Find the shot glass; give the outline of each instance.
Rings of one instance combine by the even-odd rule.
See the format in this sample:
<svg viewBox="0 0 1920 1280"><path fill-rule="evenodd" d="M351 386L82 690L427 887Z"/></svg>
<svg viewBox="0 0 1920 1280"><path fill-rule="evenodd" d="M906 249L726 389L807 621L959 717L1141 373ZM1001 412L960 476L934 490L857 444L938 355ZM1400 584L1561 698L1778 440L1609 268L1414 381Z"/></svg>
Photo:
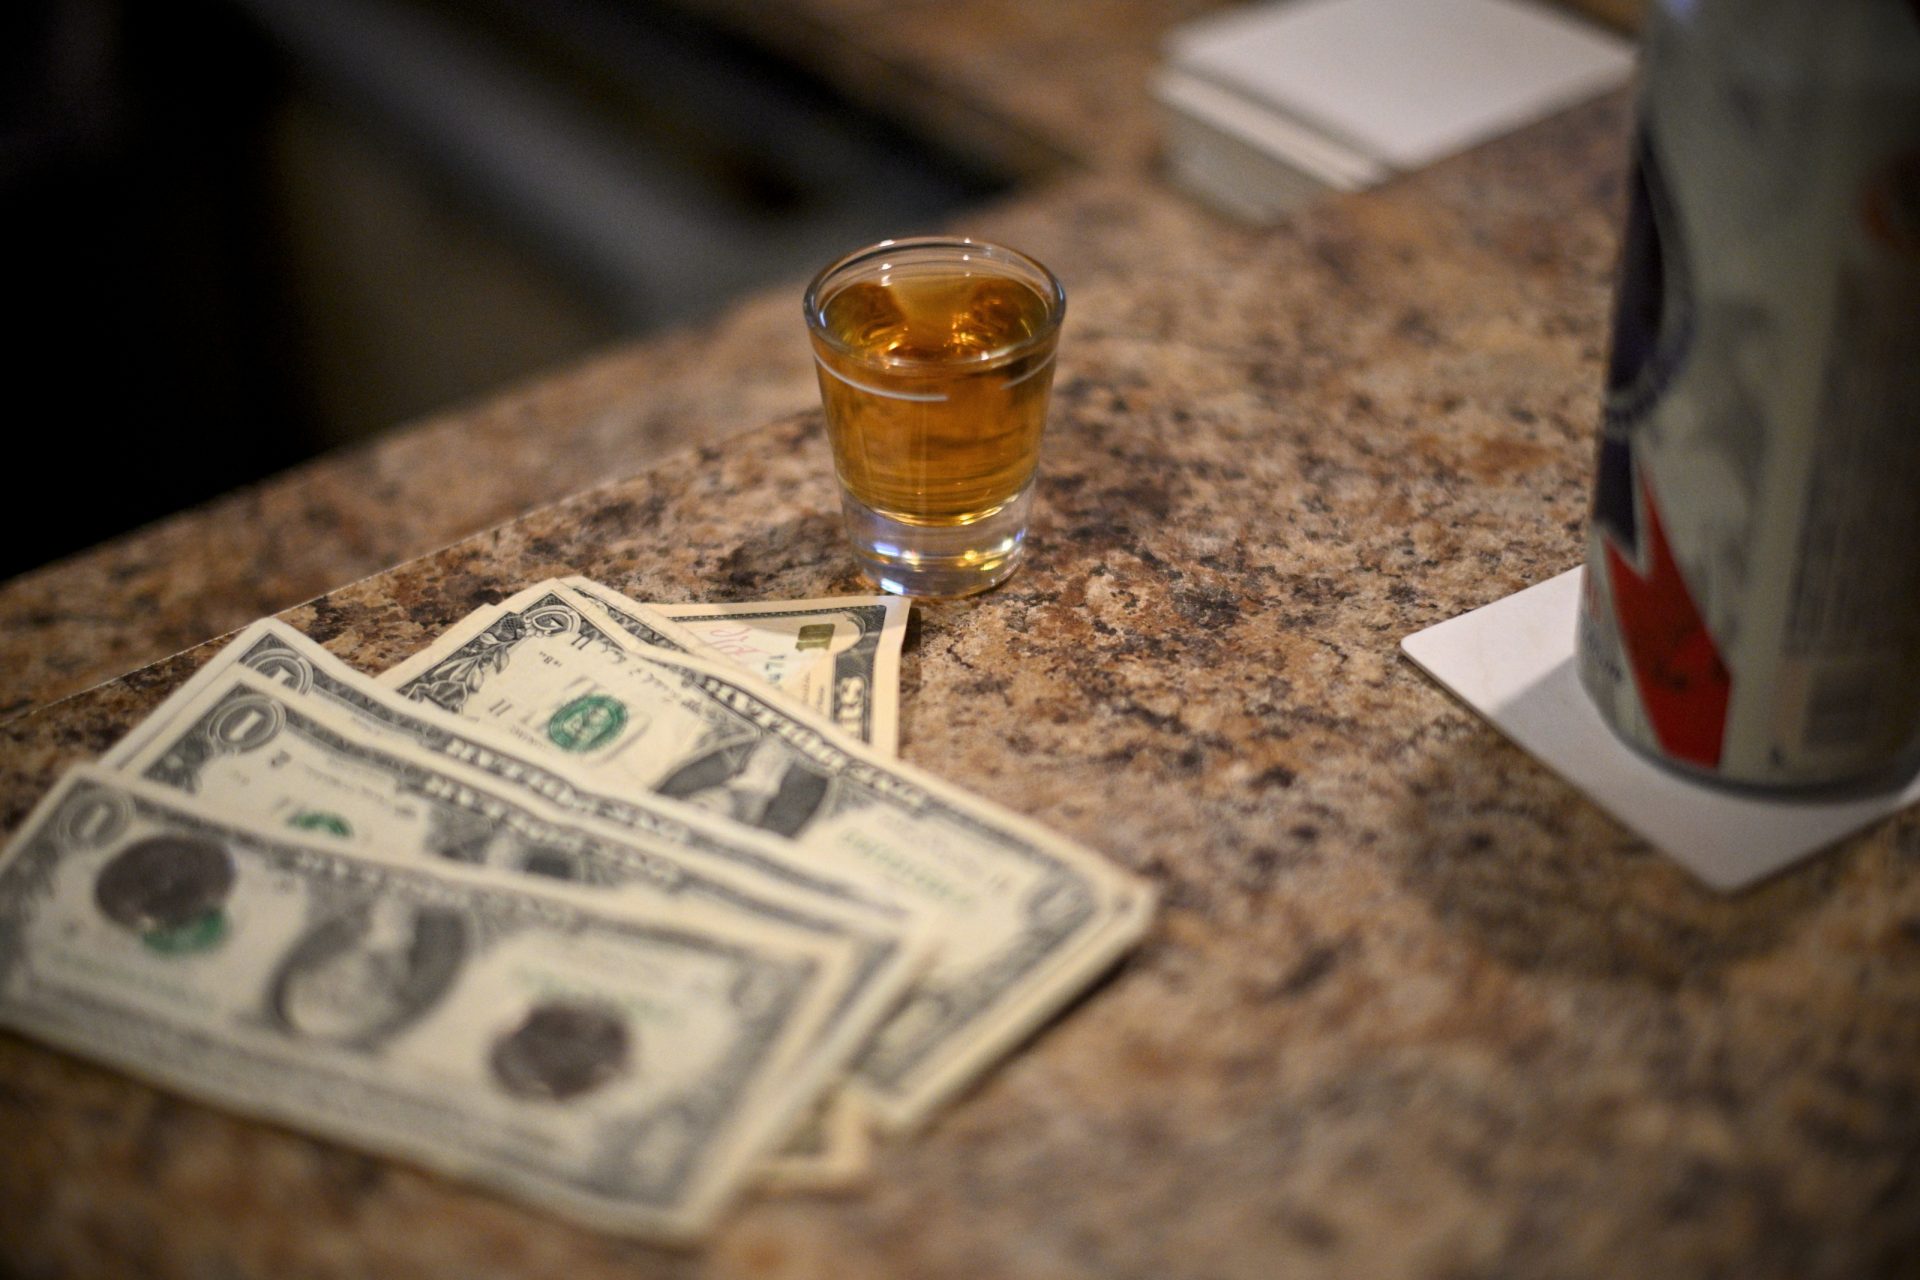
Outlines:
<svg viewBox="0 0 1920 1280"><path fill-rule="evenodd" d="M1045 266L1011 249L967 239L929 237L882 241L827 266L806 289L804 306L842 499L845 530L862 571L883 590L904 595L951 597L987 590L1011 576L1023 552L1065 303L1063 286Z"/></svg>

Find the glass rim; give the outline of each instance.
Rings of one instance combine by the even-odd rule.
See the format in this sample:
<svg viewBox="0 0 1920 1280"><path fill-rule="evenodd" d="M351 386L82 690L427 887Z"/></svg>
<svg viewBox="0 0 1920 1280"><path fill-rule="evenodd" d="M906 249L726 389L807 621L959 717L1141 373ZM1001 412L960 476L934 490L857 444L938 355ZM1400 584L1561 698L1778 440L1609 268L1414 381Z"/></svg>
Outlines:
<svg viewBox="0 0 1920 1280"><path fill-rule="evenodd" d="M949 368L952 362L891 356L876 357L839 340L825 326L821 309L830 294L824 293L837 279L876 258L891 254L909 254L920 260L938 260L944 253L968 262L974 258L1012 270L1000 273L1033 286L1046 311L1043 330L982 360L980 364L995 364L1014 358L1057 336L1066 312L1065 286L1048 267L1026 254L995 242L955 236L921 236L885 239L846 254L817 272L803 294L803 311L810 334L837 354L866 366L899 370Z"/></svg>

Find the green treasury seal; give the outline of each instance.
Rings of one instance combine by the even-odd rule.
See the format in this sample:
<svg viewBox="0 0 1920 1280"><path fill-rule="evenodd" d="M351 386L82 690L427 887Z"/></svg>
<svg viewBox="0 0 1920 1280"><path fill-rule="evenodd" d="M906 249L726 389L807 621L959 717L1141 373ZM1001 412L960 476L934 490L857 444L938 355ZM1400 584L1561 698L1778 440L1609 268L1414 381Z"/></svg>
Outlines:
<svg viewBox="0 0 1920 1280"><path fill-rule="evenodd" d="M604 694L589 694L576 698L559 708L550 718L547 728L549 739L564 750L579 753L591 751L609 742L620 734L628 720L627 710L619 700Z"/></svg>

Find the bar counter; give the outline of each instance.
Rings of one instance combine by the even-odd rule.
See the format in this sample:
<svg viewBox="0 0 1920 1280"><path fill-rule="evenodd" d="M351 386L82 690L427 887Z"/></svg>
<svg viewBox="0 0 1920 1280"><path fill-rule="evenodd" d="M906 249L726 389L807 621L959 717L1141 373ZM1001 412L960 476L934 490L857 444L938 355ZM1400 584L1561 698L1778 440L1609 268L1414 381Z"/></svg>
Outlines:
<svg viewBox="0 0 1920 1280"><path fill-rule="evenodd" d="M1019 244L1062 274L1071 300L1028 562L1014 581L982 598L916 604L903 681L903 758L1096 848L1157 884L1162 906L1148 940L1105 981L919 1134L881 1148L870 1187L843 1196L748 1199L703 1250L678 1254L591 1233L425 1172L188 1102L14 1036L0 1034L0 1271L21 1276L268 1277L1059 1277L1908 1276L1920 1255L1920 815L1905 813L1738 897L1708 893L1400 659L1399 638L1579 562L1629 113L1621 96L1578 109L1371 194L1323 200L1270 232L1226 225L1125 164L1070 173L957 227ZM794 288L747 304L715 325L608 357L7 585L0 799L10 831L66 765L98 754L213 652L209 643L322 574L326 591L282 615L355 665L383 668L467 611L548 575L582 572L644 599L752 600L854 592ZM505 523L419 556L448 520ZM82 693L80 685L198 643Z"/></svg>

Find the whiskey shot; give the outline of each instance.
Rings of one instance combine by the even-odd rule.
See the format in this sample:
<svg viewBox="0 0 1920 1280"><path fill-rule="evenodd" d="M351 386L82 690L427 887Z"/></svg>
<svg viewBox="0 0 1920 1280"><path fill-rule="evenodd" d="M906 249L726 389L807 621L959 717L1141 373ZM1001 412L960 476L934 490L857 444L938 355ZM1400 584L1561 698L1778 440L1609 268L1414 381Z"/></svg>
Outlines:
<svg viewBox="0 0 1920 1280"><path fill-rule="evenodd" d="M1040 263L1010 249L966 239L918 238L882 242L831 264L808 287L804 303L850 542L863 572L884 590L906 596L965 596L994 587L1013 573L1023 552L1066 297L1059 281Z"/></svg>

